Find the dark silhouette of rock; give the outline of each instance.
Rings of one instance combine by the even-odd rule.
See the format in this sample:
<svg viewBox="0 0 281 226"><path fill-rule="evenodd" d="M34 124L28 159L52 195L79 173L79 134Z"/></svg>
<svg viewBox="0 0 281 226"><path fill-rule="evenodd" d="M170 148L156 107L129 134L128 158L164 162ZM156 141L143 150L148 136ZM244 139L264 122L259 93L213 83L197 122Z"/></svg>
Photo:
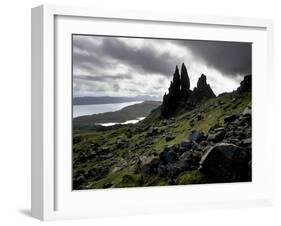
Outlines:
<svg viewBox="0 0 281 226"><path fill-rule="evenodd" d="M187 70L183 62L181 69L181 79L180 77L181 83L181 87L182 93L184 97L187 97L190 91L190 82Z"/></svg>
<svg viewBox="0 0 281 226"><path fill-rule="evenodd" d="M197 83L197 87L195 87L188 101L193 105L195 105L204 99L208 99L211 98L216 97L209 84L207 84L207 78L203 73L200 78L199 78Z"/></svg>
<svg viewBox="0 0 281 226"><path fill-rule="evenodd" d="M241 81L240 85L237 90L239 94L240 93L247 92L247 91L251 91L252 87L252 75L246 75L242 81Z"/></svg>
<svg viewBox="0 0 281 226"><path fill-rule="evenodd" d="M164 94L163 99L163 103L161 109L161 113L163 117L171 117L177 108L180 102L184 102L187 109L193 107L197 104L204 99L215 97L215 95L212 90L209 84L207 84L207 80L206 76L202 74L198 81L197 85L192 92L190 89L190 81L186 67L183 62L181 69L181 74L179 74L179 70L177 66L172 80L169 88L169 92Z"/></svg>
<svg viewBox="0 0 281 226"><path fill-rule="evenodd" d="M161 109L162 115L166 117L168 117L172 115L178 104L178 103L181 99L181 84L179 70L177 66L176 67L175 72L173 76L173 81L171 81L168 94L165 93L163 99L163 103Z"/></svg>

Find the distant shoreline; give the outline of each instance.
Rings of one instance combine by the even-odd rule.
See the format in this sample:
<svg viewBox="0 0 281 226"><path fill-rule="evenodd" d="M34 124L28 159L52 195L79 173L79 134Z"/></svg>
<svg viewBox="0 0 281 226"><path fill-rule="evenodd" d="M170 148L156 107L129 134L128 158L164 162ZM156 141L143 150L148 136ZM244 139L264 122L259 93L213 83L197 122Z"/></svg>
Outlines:
<svg viewBox="0 0 281 226"><path fill-rule="evenodd" d="M89 104L77 105L73 105L73 119L78 117L87 116L105 113L110 112L114 112L122 109L122 108L136 104L139 104L145 102L143 101L128 101L130 102L115 103L97 104Z"/></svg>
<svg viewBox="0 0 281 226"><path fill-rule="evenodd" d="M85 105L90 105L109 104L113 104L124 103L140 101L161 101L160 99L155 97L149 96L145 96L127 97L118 97L106 96L94 97L90 97L84 96L86 97L73 97L72 101L72 105L74 106Z"/></svg>

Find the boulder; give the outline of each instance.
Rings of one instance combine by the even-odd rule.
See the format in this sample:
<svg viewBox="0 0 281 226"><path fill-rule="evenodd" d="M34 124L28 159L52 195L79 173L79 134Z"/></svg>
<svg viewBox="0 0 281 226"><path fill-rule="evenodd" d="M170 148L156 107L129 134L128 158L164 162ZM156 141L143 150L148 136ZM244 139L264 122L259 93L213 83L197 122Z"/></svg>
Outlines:
<svg viewBox="0 0 281 226"><path fill-rule="evenodd" d="M73 188L75 189L79 189L79 188L82 184L86 182L86 178L84 176L80 175L78 176L73 178Z"/></svg>
<svg viewBox="0 0 281 226"><path fill-rule="evenodd" d="M208 149L201 159L200 164L200 170L211 178L216 182L221 182L242 181L248 181L248 165L249 157L245 150L233 144L225 143L220 143Z"/></svg>
<svg viewBox="0 0 281 226"><path fill-rule="evenodd" d="M215 133L208 134L208 141L213 141L211 142L217 143L223 140L225 136L225 131L223 130L220 131Z"/></svg>
<svg viewBox="0 0 281 226"><path fill-rule="evenodd" d="M200 112L197 116L197 120L199 121L203 119L203 116Z"/></svg>
<svg viewBox="0 0 281 226"><path fill-rule="evenodd" d="M248 138L243 140L241 145L244 147L251 147L252 143L252 138Z"/></svg>
<svg viewBox="0 0 281 226"><path fill-rule="evenodd" d="M106 146L104 148L103 146L100 150L100 152L106 152L110 151L110 147Z"/></svg>
<svg viewBox="0 0 281 226"><path fill-rule="evenodd" d="M155 156L140 156L138 163L139 169L142 173L146 174L150 174L156 172L158 167L159 159Z"/></svg>
<svg viewBox="0 0 281 226"><path fill-rule="evenodd" d="M163 162L163 164L166 164L174 162L177 160L177 156L176 152L172 149L168 148L166 148L160 153L159 157L161 162Z"/></svg>
<svg viewBox="0 0 281 226"><path fill-rule="evenodd" d="M157 171L159 175L160 176L164 176L166 173L166 166L162 164L159 164L158 169L157 167Z"/></svg>
<svg viewBox="0 0 281 226"><path fill-rule="evenodd" d="M235 121L237 119L239 119L239 115L238 114L235 114L228 116L224 118L224 123L229 123Z"/></svg>
<svg viewBox="0 0 281 226"><path fill-rule="evenodd" d="M153 136L158 134L158 127L150 127L147 132L147 136L150 137L148 136Z"/></svg>
<svg viewBox="0 0 281 226"><path fill-rule="evenodd" d="M179 158L179 160L176 164L178 165L176 166L181 166L182 171L186 170L197 169L199 165L200 161L200 159L198 155L199 152L195 151L197 152L186 152L182 154ZM203 154L200 154L200 158L202 155Z"/></svg>
<svg viewBox="0 0 281 226"><path fill-rule="evenodd" d="M244 116L251 116L252 114L251 106L249 104L244 110L242 114Z"/></svg>
<svg viewBox="0 0 281 226"><path fill-rule="evenodd" d="M216 125L211 126L209 129L208 133L210 133L214 131L218 128L222 128L221 127L219 124L214 124Z"/></svg>
<svg viewBox="0 0 281 226"><path fill-rule="evenodd" d="M165 140L168 142L174 139L175 137L175 136L169 133L170 134L166 134L165 136Z"/></svg>
<svg viewBox="0 0 281 226"><path fill-rule="evenodd" d="M192 149L193 145L193 142L189 140L188 140L181 142L179 149L181 154L182 153L188 150Z"/></svg>
<svg viewBox="0 0 281 226"><path fill-rule="evenodd" d="M189 136L189 140L192 141L199 143L204 140L206 140L206 137L203 132L198 131L194 130L190 132Z"/></svg>

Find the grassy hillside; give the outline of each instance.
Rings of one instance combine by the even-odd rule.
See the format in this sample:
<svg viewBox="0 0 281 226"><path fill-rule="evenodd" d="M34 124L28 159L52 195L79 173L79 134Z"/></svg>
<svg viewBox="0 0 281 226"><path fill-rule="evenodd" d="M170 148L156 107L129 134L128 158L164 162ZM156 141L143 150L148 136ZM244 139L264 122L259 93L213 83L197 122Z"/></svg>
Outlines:
<svg viewBox="0 0 281 226"><path fill-rule="evenodd" d="M249 119L245 125L243 113L247 107L251 106L251 93L247 92L240 94L235 92L231 93L226 93L214 98L205 101L192 110L185 109L185 104L178 108L173 118L167 119L161 118L159 108L154 110L145 120L133 125L124 125L103 131L90 131L86 133L75 133L73 139L73 189L84 189L118 187L148 186L157 185L180 184L208 183L217 182L217 181L198 170L200 159L210 145L214 145L215 141L211 139L211 132L215 127L225 131L226 134L235 133L227 137L227 134L221 140L237 145L249 138L250 134L244 134L245 129L249 128L250 124ZM118 122L139 117L148 112L143 112L143 107L139 105L135 112L130 111L130 107L125 108L116 115L109 113L86 117L80 117L74 120L74 127L78 128L81 124L83 127L91 125L92 121L97 122L107 122L110 120ZM181 148L182 142L188 140L192 132L197 131L204 134L206 141L196 141L190 151L185 151ZM237 114L238 120L237 124L226 123L224 118ZM187 167L182 159L186 159L186 155L188 163ZM152 103L151 109L159 104ZM231 125L232 131L228 131ZM136 112L141 113L136 116Z"/></svg>

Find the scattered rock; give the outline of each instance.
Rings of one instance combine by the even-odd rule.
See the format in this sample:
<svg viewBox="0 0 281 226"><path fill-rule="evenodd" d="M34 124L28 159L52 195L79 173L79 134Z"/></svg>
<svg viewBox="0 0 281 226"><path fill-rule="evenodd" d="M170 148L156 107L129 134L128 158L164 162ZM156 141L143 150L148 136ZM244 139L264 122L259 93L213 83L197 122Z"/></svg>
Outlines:
<svg viewBox="0 0 281 226"><path fill-rule="evenodd" d="M199 143L204 140L206 140L206 137L203 132L198 131L194 130L195 131L191 131L189 135L190 142L191 141L193 141Z"/></svg>
<svg viewBox="0 0 281 226"><path fill-rule="evenodd" d="M181 153L186 152L184 151L190 150L193 146L193 142L189 140L188 140L181 142L181 143L179 148Z"/></svg>
<svg viewBox="0 0 281 226"><path fill-rule="evenodd" d="M106 152L110 151L110 147L104 146L106 147L103 147L99 150L102 152Z"/></svg>
<svg viewBox="0 0 281 226"><path fill-rule="evenodd" d="M174 135L170 134L166 134L165 137L166 141L168 142L174 139L176 137Z"/></svg>
<svg viewBox="0 0 281 226"><path fill-rule="evenodd" d="M224 118L224 123L229 123L235 121L237 119L239 119L239 115L238 114L235 114L228 116Z"/></svg>
<svg viewBox="0 0 281 226"><path fill-rule="evenodd" d="M251 106L248 105L245 109L242 114L244 116L251 116L252 114Z"/></svg>
<svg viewBox="0 0 281 226"><path fill-rule="evenodd" d="M203 116L200 112L197 116L197 120L199 121L203 119Z"/></svg>
<svg viewBox="0 0 281 226"><path fill-rule="evenodd" d="M201 167L200 170L207 175L208 175L216 181L218 182L222 181L226 182L229 181L242 181L247 180L248 170L248 160L249 162L248 156L245 150L233 144L225 143L219 143L209 149L203 156L200 162Z"/></svg>
<svg viewBox="0 0 281 226"><path fill-rule="evenodd" d="M159 163L159 159L155 156L141 156L139 160L138 164L140 171L144 174L149 174L153 173L157 171L158 163Z"/></svg>
<svg viewBox="0 0 281 226"><path fill-rule="evenodd" d="M244 139L241 144L243 147L248 147L252 145L252 138L246 138L248 139Z"/></svg>
<svg viewBox="0 0 281 226"><path fill-rule="evenodd" d="M176 161L177 159L177 155L175 151L174 150L167 147L168 148L166 148L161 152L159 156L160 160L161 161L165 164L171 163Z"/></svg>
<svg viewBox="0 0 281 226"><path fill-rule="evenodd" d="M150 127L147 132L147 135L148 137L156 135L159 133L158 128L159 127Z"/></svg>
<svg viewBox="0 0 281 226"><path fill-rule="evenodd" d="M225 135L225 131L223 130L221 130L213 134L208 134L208 141L213 141L211 142L217 143L223 140Z"/></svg>

